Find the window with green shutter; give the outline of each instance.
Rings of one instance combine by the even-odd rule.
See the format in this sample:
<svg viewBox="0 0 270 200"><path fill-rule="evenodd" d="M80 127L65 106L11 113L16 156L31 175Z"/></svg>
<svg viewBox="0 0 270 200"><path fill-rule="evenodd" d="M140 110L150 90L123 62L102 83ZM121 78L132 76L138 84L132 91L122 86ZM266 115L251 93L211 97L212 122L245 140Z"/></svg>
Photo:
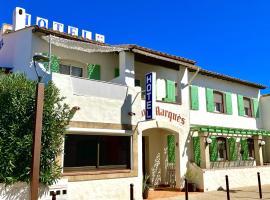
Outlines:
<svg viewBox="0 0 270 200"><path fill-rule="evenodd" d="M206 101L207 111L210 112L214 112L214 100L213 89L206 88Z"/></svg>
<svg viewBox="0 0 270 200"><path fill-rule="evenodd" d="M114 76L115 78L119 76L120 72L119 73L119 68L115 68L114 72Z"/></svg>
<svg viewBox="0 0 270 200"><path fill-rule="evenodd" d="M165 101L168 102L176 102L176 95L175 90L176 92L175 82L170 80L166 80L166 96Z"/></svg>
<svg viewBox="0 0 270 200"><path fill-rule="evenodd" d="M194 110L199 110L199 103L198 90L198 86L192 86L190 87L191 99L191 109Z"/></svg>
<svg viewBox="0 0 270 200"><path fill-rule="evenodd" d="M230 161L234 161L237 160L237 151L236 138L230 138L228 139L229 153L229 159Z"/></svg>
<svg viewBox="0 0 270 200"><path fill-rule="evenodd" d="M210 161L212 162L217 161L218 157L218 147L217 138L213 136L209 138L213 139L212 140L212 141L209 147Z"/></svg>
<svg viewBox="0 0 270 200"><path fill-rule="evenodd" d="M247 138L241 138L240 145L241 143L241 149L240 153L242 158L242 160L248 160L249 158L249 154L248 150L249 151L248 147L248 143Z"/></svg>
<svg viewBox="0 0 270 200"><path fill-rule="evenodd" d="M239 116L244 116L244 109L243 96L241 95L237 95L238 105L238 112Z"/></svg>
<svg viewBox="0 0 270 200"><path fill-rule="evenodd" d="M171 163L175 163L175 136L173 135L168 135L167 138L168 154L168 162Z"/></svg>
<svg viewBox="0 0 270 200"><path fill-rule="evenodd" d="M259 104L258 99L253 99L253 117L259 118Z"/></svg>
<svg viewBox="0 0 270 200"><path fill-rule="evenodd" d="M90 79L100 80L100 65L94 64L89 64L87 70L89 80Z"/></svg>
<svg viewBox="0 0 270 200"><path fill-rule="evenodd" d="M234 114L233 113L232 108L232 98L231 93L226 92L228 93L225 94L226 108L226 113L230 115Z"/></svg>

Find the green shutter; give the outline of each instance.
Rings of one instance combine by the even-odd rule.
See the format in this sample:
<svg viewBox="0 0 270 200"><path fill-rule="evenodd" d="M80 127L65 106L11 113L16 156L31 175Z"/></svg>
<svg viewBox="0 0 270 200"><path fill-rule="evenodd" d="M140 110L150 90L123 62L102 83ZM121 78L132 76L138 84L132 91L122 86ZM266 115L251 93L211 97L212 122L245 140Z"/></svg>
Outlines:
<svg viewBox="0 0 270 200"><path fill-rule="evenodd" d="M88 74L88 78L91 79L100 80L100 65L94 64L89 64L88 67L87 72Z"/></svg>
<svg viewBox="0 0 270 200"><path fill-rule="evenodd" d="M175 82L170 80L166 80L166 96L165 101L170 102L176 102L175 86Z"/></svg>
<svg viewBox="0 0 270 200"><path fill-rule="evenodd" d="M198 91L198 87L196 86L191 86L190 88L191 92L190 90L191 94L191 109L194 110L199 110L199 106Z"/></svg>
<svg viewBox="0 0 270 200"><path fill-rule="evenodd" d="M248 160L248 146L247 139L245 138L241 138L241 143L240 141L241 145L241 150L242 160Z"/></svg>
<svg viewBox="0 0 270 200"><path fill-rule="evenodd" d="M231 93L227 93L225 94L226 104L226 113L230 115L232 115L233 111L232 113L232 98Z"/></svg>
<svg viewBox="0 0 270 200"><path fill-rule="evenodd" d="M238 103L238 112L239 116L244 116L244 111L243 96L241 95L237 95Z"/></svg>
<svg viewBox="0 0 270 200"><path fill-rule="evenodd" d="M59 73L59 62L60 64L59 58L55 55L51 55L51 63L50 68L52 73L53 72ZM48 70L49 66L49 64L50 63L46 62L44 64L45 69ZM48 56L50 55L46 52L45 52L41 54L44 54L42 55Z"/></svg>
<svg viewBox="0 0 270 200"><path fill-rule="evenodd" d="M259 118L259 104L258 99L253 99L253 117Z"/></svg>
<svg viewBox="0 0 270 200"><path fill-rule="evenodd" d="M115 78L119 76L119 68L115 68L114 72L114 76Z"/></svg>
<svg viewBox="0 0 270 200"><path fill-rule="evenodd" d="M168 135L167 138L168 154L168 162L171 163L175 163L175 136L173 135Z"/></svg>
<svg viewBox="0 0 270 200"><path fill-rule="evenodd" d="M207 111L210 112L214 112L214 98L213 89L206 88L206 101Z"/></svg>
<svg viewBox="0 0 270 200"><path fill-rule="evenodd" d="M234 161L237 160L237 149L236 142L236 138L230 138L228 139L229 153L229 159L230 161Z"/></svg>
<svg viewBox="0 0 270 200"><path fill-rule="evenodd" d="M211 162L217 161L218 155L218 147L217 138L215 137L211 137L212 141L212 142L209 147L210 159Z"/></svg>
<svg viewBox="0 0 270 200"><path fill-rule="evenodd" d="M193 149L194 161L199 167L200 165L200 138L198 137L193 137Z"/></svg>

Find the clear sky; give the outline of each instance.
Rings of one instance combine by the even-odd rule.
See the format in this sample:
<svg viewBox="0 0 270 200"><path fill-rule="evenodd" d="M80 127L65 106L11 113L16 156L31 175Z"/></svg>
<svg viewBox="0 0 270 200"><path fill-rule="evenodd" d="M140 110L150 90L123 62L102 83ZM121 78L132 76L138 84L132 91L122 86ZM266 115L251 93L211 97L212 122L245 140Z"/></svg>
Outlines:
<svg viewBox="0 0 270 200"><path fill-rule="evenodd" d="M249 0L199 0L154 0L135 0L131 1L123 0L105 1L107 0L93 0L89 1L83 0L69 1L43 0L45 1L33 0L24 1L20 0L0 0L0 23L12 23L12 11L17 6L25 8L27 13L32 14L32 24L34 24L36 16L40 16L49 20L49 27L52 27L52 21L61 22L65 24L65 31L68 25L75 26L80 30L83 29L106 35L106 43L115 44L136 44L197 61L197 65L203 68L242 79L270 86L270 39L270 0L253 1ZM270 88L262 91L263 94L270 93Z"/></svg>

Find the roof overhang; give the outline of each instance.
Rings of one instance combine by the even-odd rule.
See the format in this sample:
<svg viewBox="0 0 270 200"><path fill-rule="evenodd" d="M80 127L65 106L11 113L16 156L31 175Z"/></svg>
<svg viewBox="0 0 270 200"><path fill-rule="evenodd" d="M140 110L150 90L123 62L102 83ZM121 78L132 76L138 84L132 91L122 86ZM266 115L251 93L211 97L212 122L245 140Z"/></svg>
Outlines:
<svg viewBox="0 0 270 200"><path fill-rule="evenodd" d="M220 79L237 83L241 84L255 88L262 89L266 89L267 87L267 86L260 84L255 83L244 80L242 80L237 78L222 74L210 71L200 68L199 74L211 77ZM189 67L189 71L191 72L195 72L197 70L191 69Z"/></svg>

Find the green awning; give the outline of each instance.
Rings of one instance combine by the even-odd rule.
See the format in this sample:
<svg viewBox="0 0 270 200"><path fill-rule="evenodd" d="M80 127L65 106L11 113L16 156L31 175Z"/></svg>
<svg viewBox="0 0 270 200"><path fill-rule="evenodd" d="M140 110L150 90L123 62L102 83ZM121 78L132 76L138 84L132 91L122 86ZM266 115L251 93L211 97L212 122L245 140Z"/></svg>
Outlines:
<svg viewBox="0 0 270 200"><path fill-rule="evenodd" d="M191 125L191 131L207 132L210 133L222 133L230 135L230 134L245 135L257 135L266 136L270 136L270 131L261 129L256 130L248 129L231 128L227 127L208 126L203 125Z"/></svg>

